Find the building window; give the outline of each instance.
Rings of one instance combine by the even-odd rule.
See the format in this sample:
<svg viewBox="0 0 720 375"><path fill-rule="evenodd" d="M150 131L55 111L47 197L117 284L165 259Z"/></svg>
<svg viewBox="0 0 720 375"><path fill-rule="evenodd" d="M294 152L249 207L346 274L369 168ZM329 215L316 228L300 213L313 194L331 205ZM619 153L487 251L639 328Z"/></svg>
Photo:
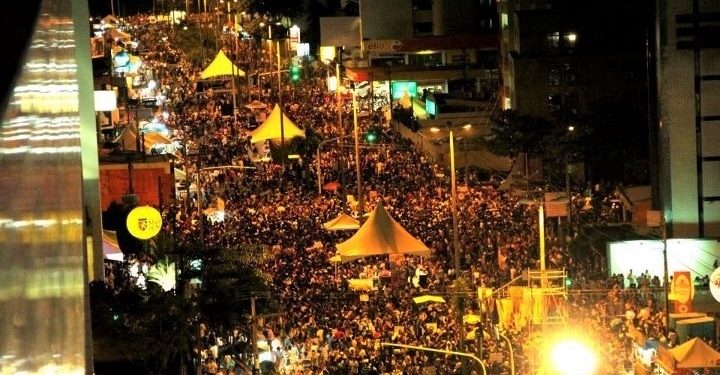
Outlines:
<svg viewBox="0 0 720 375"><path fill-rule="evenodd" d="M554 93L547 96L547 105L548 109L551 114L556 114L561 110L562 106L562 95L558 93Z"/></svg>
<svg viewBox="0 0 720 375"><path fill-rule="evenodd" d="M555 68L552 68L548 73L548 85L552 87L561 85L560 84L560 80L561 76L560 70Z"/></svg>
<svg viewBox="0 0 720 375"><path fill-rule="evenodd" d="M560 33L558 32L551 32L546 35L546 44L548 48L559 48L560 46Z"/></svg>
<svg viewBox="0 0 720 375"><path fill-rule="evenodd" d="M414 24L415 32L416 34L420 35L427 34L431 34L433 31L433 23L431 22L420 22Z"/></svg>
<svg viewBox="0 0 720 375"><path fill-rule="evenodd" d="M417 10L431 10L432 8L432 0L414 0L414 9Z"/></svg>
<svg viewBox="0 0 720 375"><path fill-rule="evenodd" d="M570 86L574 86L576 83L576 78L577 80L575 66L572 64L565 64L563 68L563 74L565 82L566 85Z"/></svg>
<svg viewBox="0 0 720 375"><path fill-rule="evenodd" d="M565 101L564 105L565 111L568 115L573 116L577 116L578 114L579 101L577 92L573 92L565 94Z"/></svg>
<svg viewBox="0 0 720 375"><path fill-rule="evenodd" d="M571 31L569 32L564 33L563 37L564 45L567 48L574 48L576 44L577 40L577 34Z"/></svg>

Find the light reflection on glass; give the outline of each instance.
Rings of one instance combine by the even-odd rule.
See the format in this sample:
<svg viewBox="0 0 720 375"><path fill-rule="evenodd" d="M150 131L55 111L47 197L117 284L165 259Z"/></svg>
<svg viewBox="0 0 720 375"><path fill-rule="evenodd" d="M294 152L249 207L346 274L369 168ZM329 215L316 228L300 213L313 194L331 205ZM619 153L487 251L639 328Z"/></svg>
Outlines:
<svg viewBox="0 0 720 375"><path fill-rule="evenodd" d="M78 82L71 0L44 0L42 4L28 50L0 126L0 318L0 373L51 374L85 374L85 292L82 180L82 164L80 152L80 120L78 110Z"/></svg>

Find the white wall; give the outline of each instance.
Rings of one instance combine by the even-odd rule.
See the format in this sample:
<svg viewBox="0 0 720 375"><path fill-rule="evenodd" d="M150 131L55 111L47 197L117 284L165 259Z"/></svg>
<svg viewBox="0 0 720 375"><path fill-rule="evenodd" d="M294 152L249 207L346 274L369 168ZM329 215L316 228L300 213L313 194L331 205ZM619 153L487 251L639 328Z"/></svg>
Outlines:
<svg viewBox="0 0 720 375"><path fill-rule="evenodd" d="M638 240L634 241L624 241L608 243L607 250L609 275L621 273L626 276L631 269L636 276L648 270L651 275L656 275L662 278L664 273L663 244L661 240ZM667 240L668 268L670 277L674 271L691 271L693 277L709 275L712 273L715 260L720 258L720 242L712 240L674 239Z"/></svg>

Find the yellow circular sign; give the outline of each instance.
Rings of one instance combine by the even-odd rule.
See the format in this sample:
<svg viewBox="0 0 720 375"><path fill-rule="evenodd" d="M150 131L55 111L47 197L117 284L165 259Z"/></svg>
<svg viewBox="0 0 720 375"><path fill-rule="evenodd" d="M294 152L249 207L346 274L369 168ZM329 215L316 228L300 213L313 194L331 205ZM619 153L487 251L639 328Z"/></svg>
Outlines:
<svg viewBox="0 0 720 375"><path fill-rule="evenodd" d="M135 237L142 240L146 240L151 238L158 234L162 225L162 218L160 212L154 208L149 206L135 207L128 215L126 222L126 225L130 234Z"/></svg>
<svg viewBox="0 0 720 375"><path fill-rule="evenodd" d="M713 272L710 277L710 281L709 285L710 291L712 295L715 299L716 301L720 302L720 266L713 271Z"/></svg>

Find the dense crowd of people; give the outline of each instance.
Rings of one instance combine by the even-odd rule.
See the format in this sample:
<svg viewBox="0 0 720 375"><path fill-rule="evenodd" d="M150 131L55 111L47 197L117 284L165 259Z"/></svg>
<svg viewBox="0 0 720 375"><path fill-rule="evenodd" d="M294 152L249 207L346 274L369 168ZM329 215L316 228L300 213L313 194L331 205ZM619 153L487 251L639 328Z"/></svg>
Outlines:
<svg viewBox="0 0 720 375"><path fill-rule="evenodd" d="M457 351L463 345L466 352L477 353L492 374L510 374L509 348L492 333L498 316L493 307L477 299L478 288L498 288L521 275L524 270L538 268L537 214L533 208L521 204L519 196L496 186L469 181L458 197L460 269L454 269L449 180L436 174L442 167L395 131L386 114L361 99L360 127L364 132L372 126L380 131L378 143L362 148L360 163L363 184L364 212L358 212L354 154L345 148L328 146L319 152L320 160L315 160L314 148L298 159L281 163L257 162L272 146L251 144L249 134L278 102L277 87L271 80L262 81L258 87L240 86L238 97L240 105L259 100L265 108L238 107L236 113L226 113L232 96L196 91L202 66L186 60L182 51L175 49L170 28L131 18L132 30L144 50L144 72L153 76L166 99L162 107L169 114L165 122L175 138L183 139L186 149L197 149L200 156L183 160L187 173L198 173L202 166L253 165L255 169L225 171L212 175L202 175L204 181L190 200L177 203L210 207L219 197L226 203L224 220L212 224L192 210L178 209L174 219L180 243L194 241L202 223L206 244L253 243L270 248L274 257L262 269L270 278L271 295L281 306L279 314L259 320L262 366L282 374L457 374L463 366L458 357L382 346L383 342ZM567 313L579 327L606 327L598 332L604 374L621 374L630 369L632 343L618 324L617 317L630 317L619 325L639 326L649 337L667 340L670 332L663 324L664 312L652 290L663 287L657 277L648 275L607 278L605 259L600 252L576 260L558 240L548 239L548 267L569 270L583 285L609 291L593 298L575 295L566 304ZM401 261L384 257L370 257L339 264L330 261L337 245L353 233L328 231L321 225L344 211L360 218L381 202L391 216L433 251L430 258L407 257ZM328 139L352 132L352 110L348 100L339 104L334 96L326 93L323 78L308 71L309 78L296 85L283 85L283 112L317 139ZM198 350L205 374L244 374L252 369L251 327L239 323L232 327L208 327L199 322ZM516 374L530 373L538 339L528 327L507 326L502 331L513 345ZM376 279L376 285L369 291L351 289L346 280L355 278ZM255 53L251 42L228 46L228 56ZM413 297L425 294L444 296L448 303L415 304ZM463 315L480 315L480 324L464 324L458 317L456 298L462 300ZM150 259L133 258L135 283ZM318 173L321 181L339 183L335 188L317 190ZM242 69L260 69L247 60L237 60ZM108 282L114 283L116 270L110 269ZM345 120L337 123L338 104Z"/></svg>

